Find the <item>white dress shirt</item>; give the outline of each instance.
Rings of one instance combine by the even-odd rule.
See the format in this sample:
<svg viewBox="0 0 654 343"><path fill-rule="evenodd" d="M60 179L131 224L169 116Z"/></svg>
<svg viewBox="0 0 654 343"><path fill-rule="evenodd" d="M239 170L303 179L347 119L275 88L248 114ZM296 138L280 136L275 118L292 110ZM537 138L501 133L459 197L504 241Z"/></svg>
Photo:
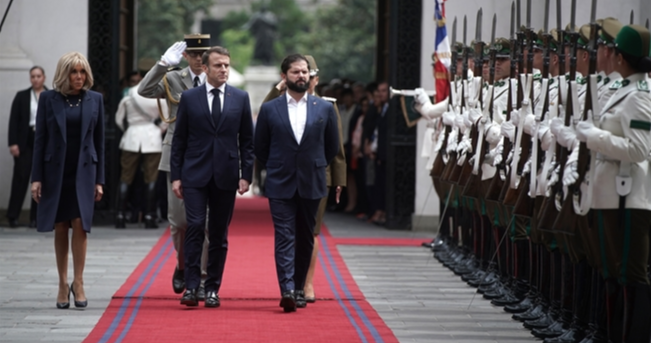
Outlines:
<svg viewBox="0 0 654 343"><path fill-rule="evenodd" d="M208 83L205 83L206 90L207 94L207 98L210 112L212 112L212 106L214 98L212 91L215 87ZM224 106L225 83L224 83L219 87L216 88L220 90L219 97L220 97L221 113Z"/></svg>
<svg viewBox="0 0 654 343"><path fill-rule="evenodd" d="M38 104L38 100L37 98L34 90L31 90L30 115L29 127L35 127L37 111Z"/></svg>
<svg viewBox="0 0 654 343"><path fill-rule="evenodd" d="M202 73L198 75L194 74L190 68L188 69L190 74L192 83L194 82L196 76L199 77L199 81L198 86L202 85L206 80L206 75L203 71Z"/></svg>
<svg viewBox="0 0 654 343"><path fill-rule="evenodd" d="M308 96L306 92L300 100L301 101L297 101L290 96L287 91L286 97L290 123L296 139L297 143L299 144L302 138L305 129L307 118L307 102Z"/></svg>

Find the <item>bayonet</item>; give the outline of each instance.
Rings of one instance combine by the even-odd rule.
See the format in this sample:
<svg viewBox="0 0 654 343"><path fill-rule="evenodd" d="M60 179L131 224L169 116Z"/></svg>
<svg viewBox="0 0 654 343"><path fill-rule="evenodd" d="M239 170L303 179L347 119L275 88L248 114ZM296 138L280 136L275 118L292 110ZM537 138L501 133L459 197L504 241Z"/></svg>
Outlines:
<svg viewBox="0 0 654 343"><path fill-rule="evenodd" d="M561 23L562 18L561 13L561 0L557 0L556 3L557 7L556 11L557 29L557 31L561 31L562 27L562 21ZM560 38L562 38L561 36Z"/></svg>
<svg viewBox="0 0 654 343"><path fill-rule="evenodd" d="M544 27L543 29L545 33L548 33L549 14L550 4L550 0L546 0L545 3L545 14L544 23Z"/></svg>
<svg viewBox="0 0 654 343"><path fill-rule="evenodd" d="M515 2L512 2L511 9L510 31L510 38L513 38L515 33Z"/></svg>
<svg viewBox="0 0 654 343"><path fill-rule="evenodd" d="M531 28L531 0L527 0L527 5L526 22L526 28Z"/></svg>
<svg viewBox="0 0 654 343"><path fill-rule="evenodd" d="M645 26L648 30L649 28L649 17L646 21Z"/></svg>
<svg viewBox="0 0 654 343"><path fill-rule="evenodd" d="M631 26L634 22L634 12L635 11L631 10L630 17L630 24Z"/></svg>
<svg viewBox="0 0 654 343"><path fill-rule="evenodd" d="M591 9L591 19L590 23L593 24L595 23L596 19L596 18L597 0L592 0Z"/></svg>
<svg viewBox="0 0 654 343"><path fill-rule="evenodd" d="M475 38L476 42L481 42L481 33L482 27L481 29L482 23L482 8L480 8L477 13L476 30Z"/></svg>
<svg viewBox="0 0 654 343"><path fill-rule="evenodd" d="M457 17L455 17L452 26L452 44L450 45L454 46L455 42L456 44L457 26Z"/></svg>
<svg viewBox="0 0 654 343"><path fill-rule="evenodd" d="M520 31L521 23L521 0L517 0L516 15L517 22L516 23L516 32Z"/></svg>
<svg viewBox="0 0 654 343"><path fill-rule="evenodd" d="M467 16L464 16L463 27L463 43L464 49L467 45Z"/></svg>
<svg viewBox="0 0 654 343"><path fill-rule="evenodd" d="M494 14L492 22L492 29L491 34L490 47L491 49L494 48L495 37L496 31L496 14ZM495 66L491 67L494 68L494 67Z"/></svg>
<svg viewBox="0 0 654 343"><path fill-rule="evenodd" d="M576 0L572 0L571 9L570 31L575 31L575 27L576 9Z"/></svg>

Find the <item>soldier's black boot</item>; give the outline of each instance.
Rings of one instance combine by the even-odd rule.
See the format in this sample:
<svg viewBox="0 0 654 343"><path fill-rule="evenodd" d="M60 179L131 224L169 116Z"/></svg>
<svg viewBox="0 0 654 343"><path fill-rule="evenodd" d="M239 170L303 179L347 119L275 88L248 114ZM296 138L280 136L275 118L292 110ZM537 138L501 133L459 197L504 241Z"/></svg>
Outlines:
<svg viewBox="0 0 654 343"><path fill-rule="evenodd" d="M122 229L126 228L126 224L125 211L127 206L127 202L129 191L129 185L126 183L121 181L118 188L117 193L117 200L116 207L117 211L115 221L115 229Z"/></svg>
<svg viewBox="0 0 654 343"><path fill-rule="evenodd" d="M157 206L156 187L156 182L151 182L146 185L146 213L144 219L145 228L147 229L158 228L156 210Z"/></svg>
<svg viewBox="0 0 654 343"><path fill-rule="evenodd" d="M623 338L622 342L626 343L639 342L650 342L651 318L650 306L651 302L651 290L649 285L641 283L634 283L624 286L624 311L623 334Z"/></svg>

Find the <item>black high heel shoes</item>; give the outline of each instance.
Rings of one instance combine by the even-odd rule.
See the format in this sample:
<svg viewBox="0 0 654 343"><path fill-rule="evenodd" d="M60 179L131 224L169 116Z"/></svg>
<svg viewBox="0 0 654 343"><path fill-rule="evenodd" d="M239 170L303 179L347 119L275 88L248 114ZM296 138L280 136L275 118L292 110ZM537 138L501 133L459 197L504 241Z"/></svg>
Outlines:
<svg viewBox="0 0 654 343"><path fill-rule="evenodd" d="M88 303L88 300L81 301L77 301L73 286L73 285L71 282L70 289L71 293L73 294L74 302L76 308L83 308L87 307Z"/></svg>

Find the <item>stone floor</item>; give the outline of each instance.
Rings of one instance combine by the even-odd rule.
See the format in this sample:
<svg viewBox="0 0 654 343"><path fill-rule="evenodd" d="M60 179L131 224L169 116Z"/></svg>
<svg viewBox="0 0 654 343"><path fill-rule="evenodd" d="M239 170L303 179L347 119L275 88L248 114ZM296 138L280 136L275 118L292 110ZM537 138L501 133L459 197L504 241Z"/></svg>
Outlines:
<svg viewBox="0 0 654 343"><path fill-rule="evenodd" d="M89 307L83 310L72 309L64 311L55 309L57 274L54 258L53 235L36 233L33 229L22 228L12 229L0 227L0 342L37 342L42 341L81 342L97 323L112 296L159 238L164 229L150 230L132 226L125 230L118 230L108 227L94 227L90 236L85 274L85 286L87 294L93 294L89 301ZM493 306L435 260L427 249L420 247L343 246L337 247L363 293L401 342L533 342L531 335L501 309ZM325 220L334 237L357 237L430 238L435 234L426 232L391 231L342 214L327 214Z"/></svg>

